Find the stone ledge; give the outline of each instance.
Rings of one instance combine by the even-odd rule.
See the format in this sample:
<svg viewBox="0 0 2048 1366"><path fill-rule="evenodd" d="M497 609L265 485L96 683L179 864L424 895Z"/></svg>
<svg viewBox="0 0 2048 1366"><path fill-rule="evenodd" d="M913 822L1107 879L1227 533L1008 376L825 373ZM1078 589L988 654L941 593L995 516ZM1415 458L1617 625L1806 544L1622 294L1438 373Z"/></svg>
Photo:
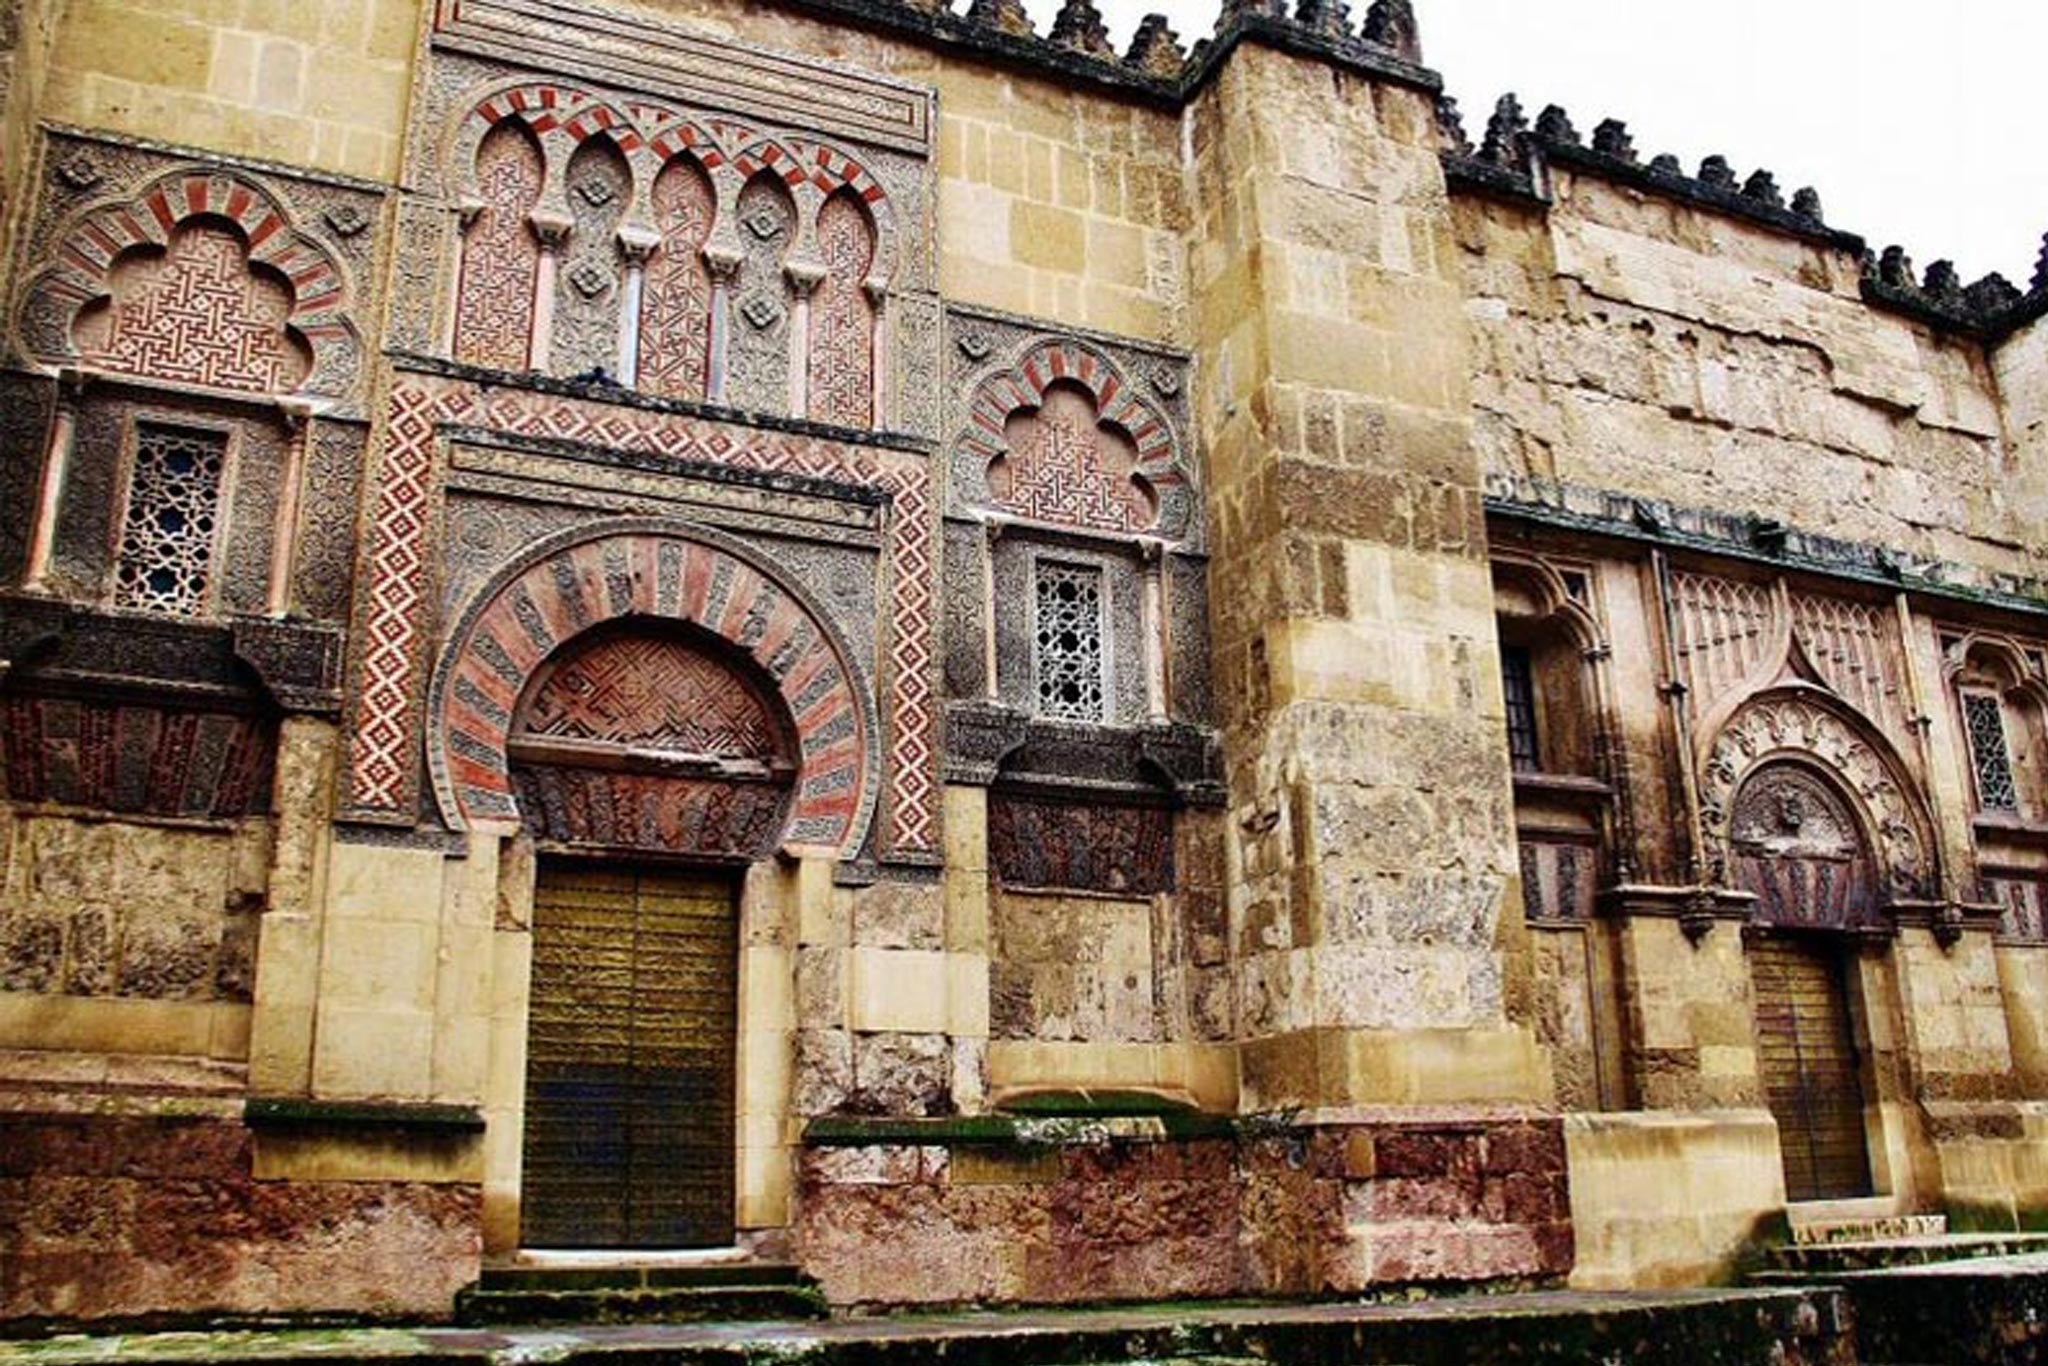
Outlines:
<svg viewBox="0 0 2048 1366"><path fill-rule="evenodd" d="M249 1099L244 1108L244 1121L253 1128L305 1128L312 1127L428 1130L467 1133L484 1131L485 1120L480 1108L455 1104L367 1101L339 1101L282 1097Z"/></svg>

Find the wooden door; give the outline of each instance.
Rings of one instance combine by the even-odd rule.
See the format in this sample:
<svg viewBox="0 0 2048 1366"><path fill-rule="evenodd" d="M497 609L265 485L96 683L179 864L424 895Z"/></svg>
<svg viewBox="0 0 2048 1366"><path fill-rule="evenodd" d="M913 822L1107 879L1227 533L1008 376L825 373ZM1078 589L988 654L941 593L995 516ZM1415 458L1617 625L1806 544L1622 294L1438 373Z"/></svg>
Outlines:
<svg viewBox="0 0 2048 1366"><path fill-rule="evenodd" d="M1789 1200L1795 1201L1852 1198L1872 1193L1859 1059L1846 989L1844 953L1825 938L1776 935L1753 937L1748 948L1755 998L1760 1067L1768 1104L1778 1123Z"/></svg>
<svg viewBox="0 0 2048 1366"><path fill-rule="evenodd" d="M730 1245L734 1235L734 1138L737 945L735 884L722 876L589 864L543 864L535 893L522 1189L522 1242L528 1247L686 1248Z"/></svg>

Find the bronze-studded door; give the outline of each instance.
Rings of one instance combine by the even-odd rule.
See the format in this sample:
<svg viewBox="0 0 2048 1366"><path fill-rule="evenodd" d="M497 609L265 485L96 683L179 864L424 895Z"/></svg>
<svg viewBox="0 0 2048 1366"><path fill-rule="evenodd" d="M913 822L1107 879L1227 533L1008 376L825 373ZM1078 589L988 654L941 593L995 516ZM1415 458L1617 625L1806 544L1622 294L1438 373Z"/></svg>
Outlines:
<svg viewBox="0 0 2048 1366"><path fill-rule="evenodd" d="M1872 1193L1860 1060L1846 986L1847 961L1838 941L1814 936L1760 935L1749 941L1749 958L1755 1001L1759 1065L1768 1105L1777 1121L1789 1200L1798 1201L1852 1198Z"/></svg>
<svg viewBox="0 0 2048 1366"><path fill-rule="evenodd" d="M737 928L736 887L729 877L630 866L544 862L535 890L522 1193L522 1241L527 1247L684 1248L730 1245L734 1235Z"/></svg>

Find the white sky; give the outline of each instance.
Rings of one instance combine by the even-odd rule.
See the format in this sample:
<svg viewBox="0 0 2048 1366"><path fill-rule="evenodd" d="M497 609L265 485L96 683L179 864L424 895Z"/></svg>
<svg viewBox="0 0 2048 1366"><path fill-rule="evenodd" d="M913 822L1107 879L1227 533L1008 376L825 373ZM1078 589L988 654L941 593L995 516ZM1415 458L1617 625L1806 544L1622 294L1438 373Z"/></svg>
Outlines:
<svg viewBox="0 0 2048 1366"><path fill-rule="evenodd" d="M1943 256L1955 260L1966 282L1995 269L2025 289L2048 221L2048 159L2041 136L2048 121L2048 5L2039 0L1479 0L1415 0L1426 62L1444 75L1476 141L1500 92L1518 92L1531 120L1547 102L1564 104L1584 137L1605 116L1624 118L1643 157L1675 152L1690 173L1709 152L1726 155L1742 177L1759 166L1771 168L1786 193L1809 183L1820 191L1830 224L1864 235L1876 249L1901 242L1920 268ZM1144 11L1162 9L1188 44L1213 29L1216 0L1098 0L1121 52ZM1025 0L1043 33L1059 0ZM1369 0L1352 0L1354 22Z"/></svg>

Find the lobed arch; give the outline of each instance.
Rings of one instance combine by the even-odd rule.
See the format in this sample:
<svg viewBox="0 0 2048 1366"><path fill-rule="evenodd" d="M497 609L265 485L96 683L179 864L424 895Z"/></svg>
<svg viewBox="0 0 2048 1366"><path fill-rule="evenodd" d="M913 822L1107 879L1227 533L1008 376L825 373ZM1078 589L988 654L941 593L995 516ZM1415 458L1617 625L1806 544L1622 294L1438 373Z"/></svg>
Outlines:
<svg viewBox="0 0 2048 1366"><path fill-rule="evenodd" d="M773 684L796 729L795 796L779 843L853 856L864 842L875 804L879 735L870 692L837 629L807 595L740 542L707 528L668 519L611 519L546 538L500 570L469 600L450 631L428 692L427 760L443 816L456 829L518 820L508 752L516 710L536 673L594 629L637 621L682 624L719 638L754 662Z"/></svg>
<svg viewBox="0 0 2048 1366"><path fill-rule="evenodd" d="M1027 348L1012 364L997 363L974 380L965 429L956 440L955 474L967 502L992 507L999 505L987 478L991 465L1010 454L1008 424L1019 413L1044 408L1048 393L1060 386L1076 386L1093 400L1098 427L1108 427L1126 436L1135 452L1135 470L1157 507L1151 525L1136 525L1121 515L1083 515L1078 521L1091 529L1126 534L1151 534L1170 540L1190 540L1195 534L1197 484L1192 468L1181 456L1172 423L1162 411L1141 395L1115 362L1098 349L1073 339L1043 340Z"/></svg>
<svg viewBox="0 0 2048 1366"><path fill-rule="evenodd" d="M240 240L249 272L282 285L289 298L284 324L287 335L310 352L311 362L294 394L341 399L356 387L363 371L362 343L348 309L355 292L339 253L318 234L296 223L280 197L254 177L221 169L182 168L160 175L131 196L101 200L77 212L56 234L63 245L55 259L29 277L19 311L19 344L25 353L48 365L75 364L82 358L72 329L87 309L113 301L115 270L136 252L169 250L180 233L209 224L222 225Z"/></svg>
<svg viewBox="0 0 2048 1366"><path fill-rule="evenodd" d="M628 103L593 89L563 82L517 79L493 84L469 100L446 137L443 154L443 182L457 202L474 203L480 198L475 169L479 147L492 128L509 119L520 120L540 143L545 167L541 207L551 213L563 213L567 160L591 137L608 137L625 156L634 182L624 227L642 230L651 219L651 192L655 179L677 158L691 158L712 180L719 210L713 240L728 247L735 238L731 220L740 191L755 175L767 172L782 180L796 202L799 224L796 257L810 259L817 215L828 197L843 188L857 195L868 212L876 234L875 263L865 284L872 293L886 290L897 273L900 235L892 201L871 170L853 153L820 141L770 132L725 119L708 119L652 102Z"/></svg>

